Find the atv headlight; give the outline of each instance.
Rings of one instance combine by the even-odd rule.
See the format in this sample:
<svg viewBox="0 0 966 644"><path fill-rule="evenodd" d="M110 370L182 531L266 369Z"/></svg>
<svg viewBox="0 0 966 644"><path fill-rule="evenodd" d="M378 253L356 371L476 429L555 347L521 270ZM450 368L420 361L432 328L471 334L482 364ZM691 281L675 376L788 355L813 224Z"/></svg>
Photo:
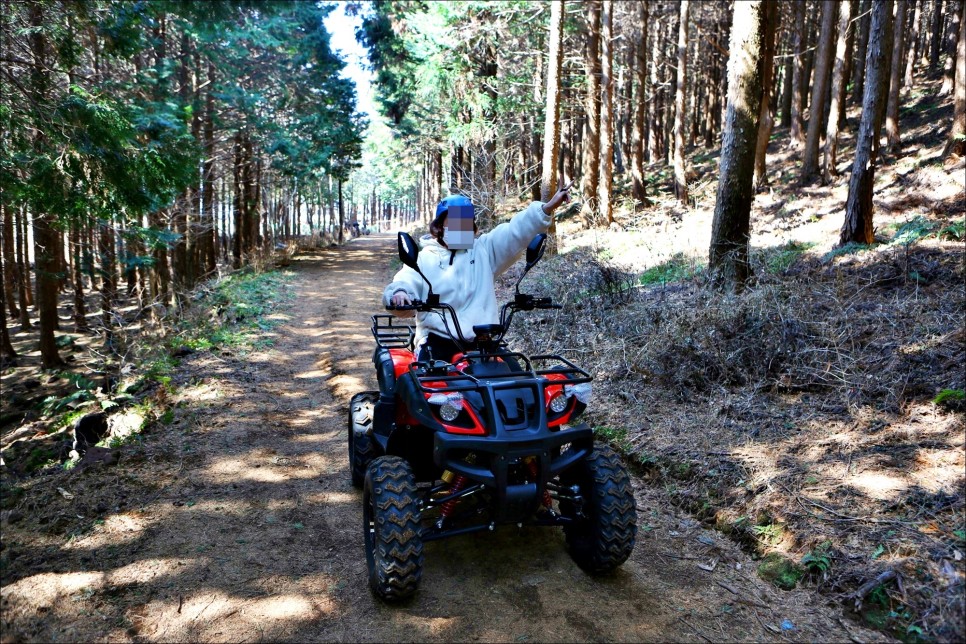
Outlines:
<svg viewBox="0 0 966 644"><path fill-rule="evenodd" d="M567 385L564 390L566 395L576 397L578 401L586 405L589 405L592 395L592 388L590 383L580 383L573 385Z"/></svg>
<svg viewBox="0 0 966 644"><path fill-rule="evenodd" d="M557 392L559 393L554 394L550 401L548 406L551 412L557 414L564 412L568 406L569 398L563 391Z"/></svg>
<svg viewBox="0 0 966 644"><path fill-rule="evenodd" d="M449 422L454 421L459 415L463 408L464 399L461 393L457 392L451 392L449 393L436 393L429 396L428 401L430 404L439 405L439 414L442 420Z"/></svg>

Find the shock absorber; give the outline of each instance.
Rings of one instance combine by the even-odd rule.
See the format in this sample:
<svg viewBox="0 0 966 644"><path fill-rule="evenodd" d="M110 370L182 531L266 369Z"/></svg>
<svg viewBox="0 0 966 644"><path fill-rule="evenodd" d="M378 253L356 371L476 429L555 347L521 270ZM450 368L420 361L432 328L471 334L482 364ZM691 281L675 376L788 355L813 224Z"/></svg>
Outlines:
<svg viewBox="0 0 966 644"><path fill-rule="evenodd" d="M468 479L463 475L457 475L447 470L441 478L448 483L452 480L452 484L446 495L456 494L461 491L465 486ZM453 498L442 504L440 512L440 518L437 523L437 527L441 528L445 520L451 515L459 501L459 498Z"/></svg>
<svg viewBox="0 0 966 644"><path fill-rule="evenodd" d="M525 462L530 475L535 481L538 477L538 466L534 457L528 457ZM552 499L548 490L544 489L542 501L543 506L550 510L552 506Z"/></svg>

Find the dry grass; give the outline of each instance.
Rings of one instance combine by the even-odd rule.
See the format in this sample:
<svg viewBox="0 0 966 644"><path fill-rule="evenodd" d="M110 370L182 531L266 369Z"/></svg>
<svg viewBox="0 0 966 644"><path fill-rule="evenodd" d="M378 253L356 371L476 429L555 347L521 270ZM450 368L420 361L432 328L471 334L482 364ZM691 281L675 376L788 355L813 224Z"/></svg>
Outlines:
<svg viewBox="0 0 966 644"><path fill-rule="evenodd" d="M692 209L681 209L660 185L650 196L656 205L642 211L624 210L610 231L581 231L575 220L564 221L561 257L537 265L523 289L568 304L559 314L534 316L515 330L516 348L526 351L560 351L595 375L595 400L588 419L666 498L761 556L778 552L800 566L802 584L818 586L869 623L905 640L961 641L966 635L964 595L966 567L966 448L963 401L947 393L966 390L966 254L963 243L964 180L943 167L939 155L944 142L934 123L948 121L948 103L931 106L924 94L924 112L906 129L907 150L886 160L876 179L876 247L835 249L847 190L847 172L829 187L796 185L797 156L777 147L769 158L773 188L755 200L752 246L756 281L738 296L710 290L702 272L713 205L716 158L711 154L695 163L704 195Z"/></svg>

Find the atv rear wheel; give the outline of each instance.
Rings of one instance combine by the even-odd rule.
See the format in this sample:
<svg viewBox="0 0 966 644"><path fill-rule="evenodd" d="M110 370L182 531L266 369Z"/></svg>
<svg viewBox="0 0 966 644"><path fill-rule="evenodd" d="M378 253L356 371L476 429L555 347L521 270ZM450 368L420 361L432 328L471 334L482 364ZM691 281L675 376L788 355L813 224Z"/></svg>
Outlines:
<svg viewBox="0 0 966 644"><path fill-rule="evenodd" d="M408 462L397 456L382 456L372 461L366 473L364 488L364 511L365 549L369 575L369 585L374 594L387 601L397 601L410 597L416 590L422 575L423 545L419 520L419 502L415 477Z"/></svg>
<svg viewBox="0 0 966 644"><path fill-rule="evenodd" d="M591 573L606 573L620 566L630 555L634 548L636 536L636 506L629 476L625 467L615 452L607 445L596 445L590 455L575 465L560 478L565 485L578 485L583 501L580 511L571 503L561 503L561 510L564 515L574 519L573 523L563 527L571 556L580 567Z"/></svg>
<svg viewBox="0 0 966 644"><path fill-rule="evenodd" d="M348 451L352 485L358 488L363 486L366 470L369 464L377 454L377 449L371 434L374 406L378 399L378 392L364 392L354 395L350 402L350 407L348 423Z"/></svg>

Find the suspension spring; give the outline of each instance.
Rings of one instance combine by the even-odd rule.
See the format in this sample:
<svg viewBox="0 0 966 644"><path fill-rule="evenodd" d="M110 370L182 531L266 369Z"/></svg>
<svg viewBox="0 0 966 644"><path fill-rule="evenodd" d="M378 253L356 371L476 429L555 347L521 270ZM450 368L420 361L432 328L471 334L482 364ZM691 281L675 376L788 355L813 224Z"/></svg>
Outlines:
<svg viewBox="0 0 966 644"><path fill-rule="evenodd" d="M531 457L526 462L529 474L535 481L538 477L538 467L535 459ZM551 510L552 503L552 499L548 490L546 488L543 493L542 503L544 507Z"/></svg>
<svg viewBox="0 0 966 644"><path fill-rule="evenodd" d="M442 504L440 512L440 519L447 519L452 513L459 501L459 498L453 498ZM455 494L461 491L465 486L468 479L462 475L458 475L449 491L448 494Z"/></svg>

